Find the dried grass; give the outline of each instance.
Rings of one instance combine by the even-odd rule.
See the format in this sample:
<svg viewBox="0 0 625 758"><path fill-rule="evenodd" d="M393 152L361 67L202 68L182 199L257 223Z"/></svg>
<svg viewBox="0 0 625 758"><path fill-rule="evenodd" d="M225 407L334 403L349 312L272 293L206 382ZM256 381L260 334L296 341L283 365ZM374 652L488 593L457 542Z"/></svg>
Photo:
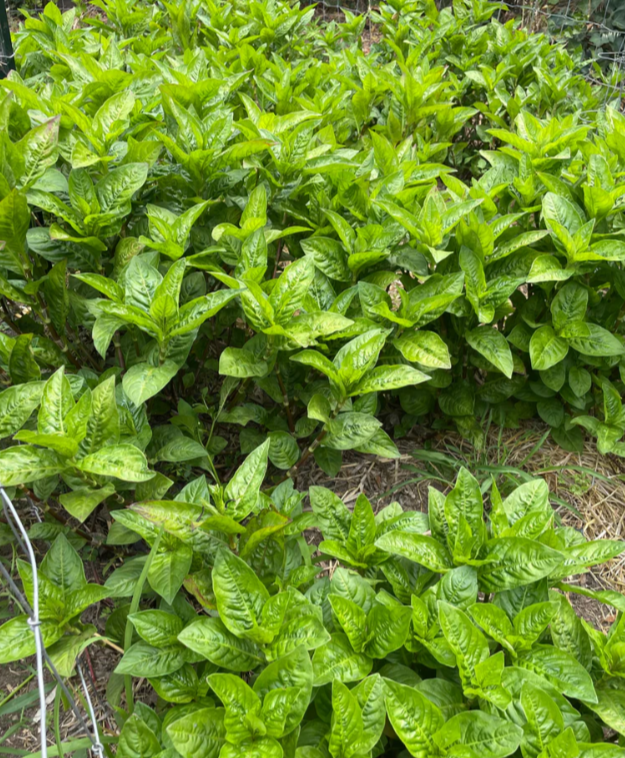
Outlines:
<svg viewBox="0 0 625 758"><path fill-rule="evenodd" d="M452 488L455 474L452 468L432 463L425 465L415 457L421 451L443 454L457 466L464 465L482 480L493 474L498 477L498 484L507 479L519 480L514 471L545 477L562 523L580 530L588 540L604 539L625 540L625 459L597 453L594 441L588 441L580 454L565 451L549 438L545 438L548 428L537 423L530 423L519 429L509 430L491 429L486 437L484 450L478 455L472 445L453 432L444 432L432 437L401 441L397 444L402 457L392 461L351 453L345 454L345 463L336 478L329 478L313 465L300 474L298 486L302 490L315 483L331 488L350 506L362 491L380 508L395 499L406 509L427 511L427 490L431 485L445 492ZM625 590L625 553L581 577L578 583L597 589ZM570 599L584 616L601 627L614 618L610 609L594 601L577 596Z"/></svg>

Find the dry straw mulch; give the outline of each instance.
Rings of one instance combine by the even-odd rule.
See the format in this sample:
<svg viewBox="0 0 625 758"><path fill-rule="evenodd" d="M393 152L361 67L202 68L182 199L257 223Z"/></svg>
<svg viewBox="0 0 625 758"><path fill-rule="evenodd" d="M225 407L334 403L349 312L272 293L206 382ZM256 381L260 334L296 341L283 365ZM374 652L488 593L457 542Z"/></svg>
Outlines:
<svg viewBox="0 0 625 758"><path fill-rule="evenodd" d="M404 508L427 511L427 490L430 485L446 492L451 489L457 468L463 464L482 481L490 476L498 477L498 486L507 480L521 482L521 474L545 477L562 523L581 530L588 540L605 539L625 539L625 459L598 453L593 439L587 442L582 453L566 452L547 436L548 428L533 422L520 429L504 430L492 428L487 435L483 451L477 453L471 444L453 432L444 432L423 440L407 440L397 443L402 456L393 462L355 454L346 454L344 465L336 478L329 478L317 468L310 467L301 474L298 483L300 490L316 484L331 488L350 506L362 491L380 507L396 499ZM625 554L597 568L581 579L594 588L625 591ZM610 616L606 606L595 609L603 615L592 620L599 621ZM586 605L585 599L581 598L576 602ZM599 606L593 601L588 602L593 606Z"/></svg>

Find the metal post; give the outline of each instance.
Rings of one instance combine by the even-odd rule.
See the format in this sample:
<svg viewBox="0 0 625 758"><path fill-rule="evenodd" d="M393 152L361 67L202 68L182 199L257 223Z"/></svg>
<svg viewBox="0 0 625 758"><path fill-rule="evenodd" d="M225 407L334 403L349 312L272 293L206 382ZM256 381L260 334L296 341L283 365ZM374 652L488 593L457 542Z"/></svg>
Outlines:
<svg viewBox="0 0 625 758"><path fill-rule="evenodd" d="M0 77L5 78L11 70L15 70L14 53L12 45L8 18L5 4L5 0L0 0Z"/></svg>

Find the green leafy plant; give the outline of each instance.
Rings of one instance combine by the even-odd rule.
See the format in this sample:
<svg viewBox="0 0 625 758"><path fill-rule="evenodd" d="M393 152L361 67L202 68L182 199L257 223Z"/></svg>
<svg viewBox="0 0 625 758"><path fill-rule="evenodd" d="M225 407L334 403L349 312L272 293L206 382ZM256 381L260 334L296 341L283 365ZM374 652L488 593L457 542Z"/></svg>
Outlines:
<svg viewBox="0 0 625 758"><path fill-rule="evenodd" d="M581 122L576 112L594 110L605 94L580 77L577 60L544 39L493 19L494 5L457 2L451 10L396 2L371 13L382 35L370 60L357 44L364 17L349 15L326 29L312 18L313 11L278 2L164 6L136 2L100 4L107 21L49 5L40 18L29 17L15 39L18 69L3 81L0 282L5 326L0 332L0 363L7 388L0 404L23 403L5 425L5 437L28 431L37 385L63 366L68 378L83 375L75 398L115 374L131 415L159 413L159 432L147 452L151 462L172 464L168 477L196 460L210 471L230 434L238 433L241 455L270 440L270 463L292 476L312 457L329 474L337 473L345 449L395 458L397 439L424 419L438 427L454 426L479 447L483 418L511 427L536 414L549 424L559 444L578 451L583 439L576 416L594 415L593 381L620 383L624 245L620 229L624 120L610 106L591 123ZM26 465L10 478L18 485L34 481Z"/></svg>
<svg viewBox="0 0 625 758"><path fill-rule="evenodd" d="M574 583L574 577L623 552L625 543L607 540L588 542L574 529L557 525L545 481L534 478L501 497L494 482L490 483L490 510L486 515L480 483L464 468L447 496L431 488L427 514L404 511L396 502L376 512L362 494L351 511L330 491L318 486L309 492L312 511L302 511L303 495L288 481L268 493L260 489L269 451L267 442L247 459L224 491L210 491L203 478L189 484L174 501L140 502L116 513L117 523L145 538L152 547L150 555L124 564L110 575L104 587L86 584L80 556L61 534L42 562L40 580L44 637L63 673L71 673L76 655L95 641L124 647L113 678L146 678L158 696L156 711L141 703L123 705L120 689L108 687L122 723L117 752L152 755L169 748L182 755L226 756L349 756L393 754L405 749L413 756L485 752L490 756L566 754L588 756L622 753L618 745L604 741L604 729L625 733L621 656L624 601L620 593L587 589ZM568 599L578 593L614 607L619 613L607 636L579 617ZM0 626L1 661L13 661L33 651L24 616ZM107 596L117 600L103 637L77 620L83 609ZM320 528L325 538L317 547L302 537L307 529ZM32 593L32 577L26 564L18 565L27 594ZM326 560L337 561L328 572Z"/></svg>
<svg viewBox="0 0 625 758"><path fill-rule="evenodd" d="M503 500L492 486L489 513L484 513L483 486L464 470L447 498L432 490L428 516L391 505L377 511L363 494L350 511L329 489L310 488L310 511L295 484L308 464L335 476L345 451L391 458L415 424L458 431L480 448L486 423L512 427L538 415L561 446L580 451L587 429L602 451L621 454L625 299L623 218L625 121L610 77L586 81L582 60L545 37L496 20L497 3L457 0L451 8L399 0L325 24L312 8L281 0L166 2L97 0L98 14L47 6L14 35L17 70L0 82L0 480L15 500L28 496L44 514L31 536L50 543L41 578L46 642L66 674L83 648L97 642L124 652L108 689L120 723L120 758L151 758L165 749L186 758L239 755L352 758L407 750L414 755L582 755L618 751L599 730L624 731L619 682L620 618L606 639L580 621L563 593L583 593L623 611L620 594L586 589L564 581L621 551L620 543L584 543L579 533L556 524L544 483L530 481ZM104 588L85 584L76 551L101 549L104 539L112 561ZM0 627L0 660L20 659L32 651L23 616ZM102 598L113 604L103 635L80 619L88 605ZM133 699L133 676L147 679L159 697L155 711ZM367 55L359 35L368 21L377 29ZM111 522L106 537L89 526L101 513ZM313 527L322 532L319 548L306 536Z"/></svg>

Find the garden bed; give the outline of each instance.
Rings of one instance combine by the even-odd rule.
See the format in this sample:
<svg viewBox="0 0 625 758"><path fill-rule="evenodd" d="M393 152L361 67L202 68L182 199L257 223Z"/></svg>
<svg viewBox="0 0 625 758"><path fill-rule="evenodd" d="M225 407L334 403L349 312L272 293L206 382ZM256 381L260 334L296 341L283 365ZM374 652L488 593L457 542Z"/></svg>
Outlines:
<svg viewBox="0 0 625 758"><path fill-rule="evenodd" d="M625 464L619 457L599 455L593 445L587 445L582 453L567 453L546 436L549 428L534 424L515 430L490 430L484 450L480 455L457 434L443 433L434 434L417 428L415 438L397 443L402 457L392 461L351 453L336 477L329 477L313 465L303 468L297 484L303 491L315 485L332 489L351 509L360 492L370 496L375 512L396 499L404 509L427 512L428 488L432 486L446 493L452 488L457 468L463 464L476 473L522 481L523 475L544 477L548 482L561 522L582 531L588 540L607 539L622 540L625 515ZM88 680L100 726L114 734L116 727L107 698L108 679L122 656L103 644L90 647ZM593 568L578 581L580 585L594 590L625 589L625 558L621 556ZM596 601L579 595L570 595L571 603L580 615L594 626L607 631L616 618L613 609ZM37 721L38 707L30 704L21 715L25 726L2 743L2 747L37 752L40 738L33 726ZM28 672L24 665L16 663L2 668L0 701L23 682ZM83 737L82 727L70 710L61 723L61 737L64 742ZM156 703L155 694L148 684L139 680L136 684L137 698L149 704ZM92 581L100 581L111 564L104 557L97 561ZM103 634L106 614L95 608L86 620L97 625ZM15 714L0 717L0 734L15 723ZM36 687L32 682L18 694L36 696ZM97 526L98 533L105 533L108 527L103 523ZM318 535L311 535L313 544L319 542Z"/></svg>
<svg viewBox="0 0 625 758"><path fill-rule="evenodd" d="M501 15L498 3L459 0L445 8L399 0L373 7L369 15L327 13L281 0L160 3L136 0L61 11L51 2L14 34L16 69L0 85L0 479L25 521L37 552L40 623L32 620L33 568L5 522L0 523L1 571L19 584L1 594L0 659L11 693L0 695L1 752L37 749L33 625L59 673L79 695L76 672L87 672L104 741L117 758L404 758L508 758L622 758L625 733L623 499L625 485L625 128L619 71L591 67L580 53ZM89 747L82 722L51 687L46 730L64 756Z"/></svg>

